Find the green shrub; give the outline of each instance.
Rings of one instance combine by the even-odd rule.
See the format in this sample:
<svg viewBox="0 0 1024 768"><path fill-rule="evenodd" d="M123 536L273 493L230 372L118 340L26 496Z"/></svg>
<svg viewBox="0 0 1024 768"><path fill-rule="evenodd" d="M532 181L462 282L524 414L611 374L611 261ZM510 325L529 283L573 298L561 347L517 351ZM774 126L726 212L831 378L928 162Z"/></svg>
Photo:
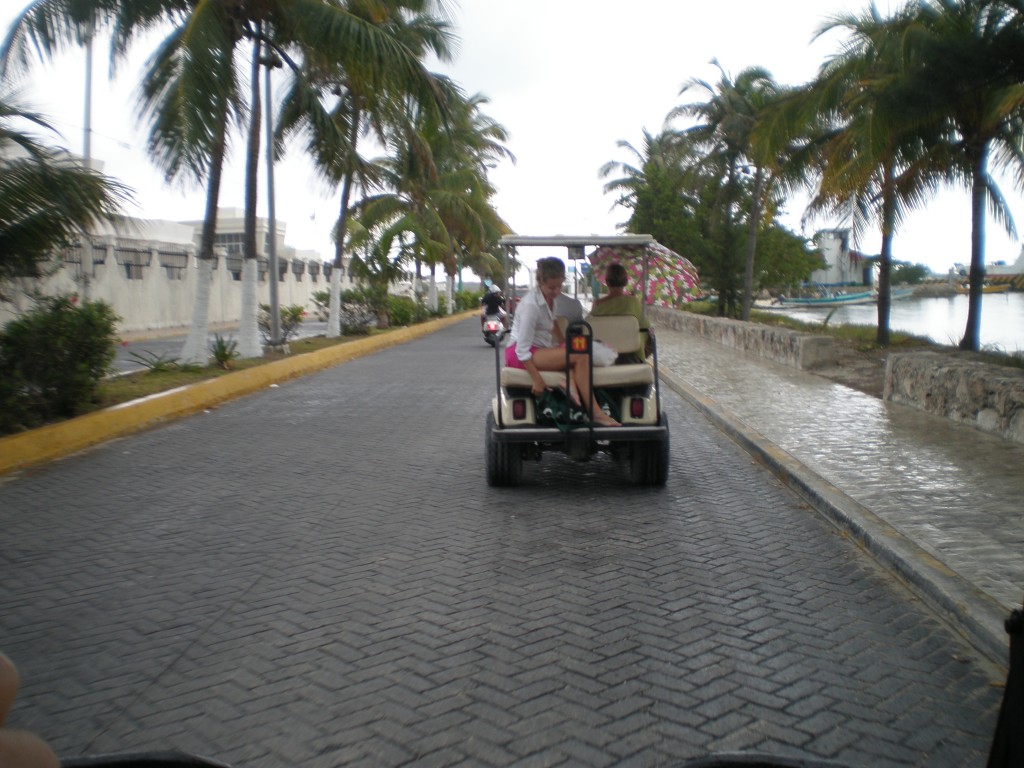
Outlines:
<svg viewBox="0 0 1024 768"><path fill-rule="evenodd" d="M100 301L78 302L77 295L42 298L37 308L8 323L0 334L0 378L5 382L0 389L0 399L4 406L4 430L9 431L59 417L73 416L95 399L98 383L108 372L115 355L117 337L116 324L119 319L108 304Z"/></svg>
<svg viewBox="0 0 1024 768"><path fill-rule="evenodd" d="M304 307L300 305L279 306L281 343L285 343L296 334L307 313ZM271 339L271 307L267 304L260 304L257 320L258 327L265 343L269 343Z"/></svg>
<svg viewBox="0 0 1024 768"><path fill-rule="evenodd" d="M130 359L146 368L149 373L162 373L173 370L178 370L180 361L178 357L162 353L156 353L146 350L142 350L138 352L129 352Z"/></svg>
<svg viewBox="0 0 1024 768"><path fill-rule="evenodd" d="M209 345L209 349L217 365L224 370L229 370L233 360L239 357L239 353L237 349L237 342L231 338L225 338L218 334L216 334L213 342Z"/></svg>
<svg viewBox="0 0 1024 768"><path fill-rule="evenodd" d="M39 417L31 412L27 398L23 396L23 382L15 373L2 348L0 348L0 435L13 433L36 425L39 421Z"/></svg>
<svg viewBox="0 0 1024 768"><path fill-rule="evenodd" d="M328 319L329 315L330 289L314 291L311 298L316 316L322 320Z"/></svg>
<svg viewBox="0 0 1024 768"><path fill-rule="evenodd" d="M455 307L456 311L463 311L479 307L482 296L482 291L458 290L455 294Z"/></svg>
<svg viewBox="0 0 1024 768"><path fill-rule="evenodd" d="M414 307L413 318L413 323L422 323L430 319L431 314L425 302L421 297L415 303Z"/></svg>
<svg viewBox="0 0 1024 768"><path fill-rule="evenodd" d="M416 311L416 303L412 298L405 296L389 296L389 313L390 321L392 326L407 326L413 324Z"/></svg>
<svg viewBox="0 0 1024 768"><path fill-rule="evenodd" d="M341 297L342 303L364 304L368 303L368 298L365 291L359 288L354 288L352 289L344 290Z"/></svg>

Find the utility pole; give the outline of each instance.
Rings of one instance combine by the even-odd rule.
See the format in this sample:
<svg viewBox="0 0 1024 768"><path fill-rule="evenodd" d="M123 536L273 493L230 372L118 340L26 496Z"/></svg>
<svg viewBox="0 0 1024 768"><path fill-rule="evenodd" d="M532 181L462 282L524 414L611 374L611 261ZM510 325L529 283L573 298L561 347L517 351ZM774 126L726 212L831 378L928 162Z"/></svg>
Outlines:
<svg viewBox="0 0 1024 768"><path fill-rule="evenodd" d="M91 134L93 46L94 29L91 25L84 38L86 60L85 65L85 75L83 133L83 165L88 170L92 170ZM90 300L90 289L91 275L93 268L93 249L90 231L86 227L80 234L79 265L79 281L81 288L83 302Z"/></svg>

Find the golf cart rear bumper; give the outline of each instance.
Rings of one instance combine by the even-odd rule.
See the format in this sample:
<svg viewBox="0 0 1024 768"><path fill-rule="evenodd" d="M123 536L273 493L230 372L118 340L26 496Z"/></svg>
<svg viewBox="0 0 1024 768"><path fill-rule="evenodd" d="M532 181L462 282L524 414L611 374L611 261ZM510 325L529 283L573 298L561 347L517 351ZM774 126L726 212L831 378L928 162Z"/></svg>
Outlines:
<svg viewBox="0 0 1024 768"><path fill-rule="evenodd" d="M511 427L495 429L492 434L495 441L499 443L550 443L563 442L569 439L579 439L592 436L594 441L623 442L663 441L668 438L668 428L664 426L634 426L625 425L616 427L580 427L564 432L556 428L534 427Z"/></svg>

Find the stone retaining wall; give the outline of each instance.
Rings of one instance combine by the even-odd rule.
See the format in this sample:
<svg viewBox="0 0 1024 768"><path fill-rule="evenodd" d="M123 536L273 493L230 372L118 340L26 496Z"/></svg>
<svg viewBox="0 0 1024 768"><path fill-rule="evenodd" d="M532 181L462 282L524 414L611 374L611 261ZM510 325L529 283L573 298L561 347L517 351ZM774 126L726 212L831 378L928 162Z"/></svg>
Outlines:
<svg viewBox="0 0 1024 768"><path fill-rule="evenodd" d="M762 325L726 318L712 317L658 307L648 307L647 311L655 327L660 325L702 336L712 341L800 369L807 370L835 363L836 355L833 340L827 336L819 336L777 327Z"/></svg>
<svg viewBox="0 0 1024 768"><path fill-rule="evenodd" d="M1024 370L981 362L966 354L943 354L932 352L889 354L886 370L884 399L904 404L997 434L1006 439L1024 443Z"/></svg>
<svg viewBox="0 0 1024 768"><path fill-rule="evenodd" d="M967 353L918 352L889 354L887 363L883 399L903 404L996 434L1006 439L1024 443L1024 370L985 363ZM653 326L663 326L698 335L730 347L803 370L811 370L836 362L836 352L831 338L725 318L712 317L658 307L647 307Z"/></svg>

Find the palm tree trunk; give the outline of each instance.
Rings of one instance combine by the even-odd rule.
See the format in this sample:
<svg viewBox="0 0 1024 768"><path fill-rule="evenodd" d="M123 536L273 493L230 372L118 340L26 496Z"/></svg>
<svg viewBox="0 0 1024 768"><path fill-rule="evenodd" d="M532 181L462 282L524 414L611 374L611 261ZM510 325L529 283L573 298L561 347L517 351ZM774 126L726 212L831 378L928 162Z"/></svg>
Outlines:
<svg viewBox="0 0 1024 768"><path fill-rule="evenodd" d="M890 344L891 281L891 269L892 261L891 254L895 213L895 190L891 182L891 169L886 169L886 184L883 192L882 215L882 239L879 260L879 274L878 283L876 343L884 348Z"/></svg>
<svg viewBox="0 0 1024 768"><path fill-rule="evenodd" d="M208 339L209 335L209 303L219 198L219 192L226 141L227 121L226 116L220 122L219 132L212 150L208 183L206 206L199 250L200 266L193 310L193 315L189 333L180 356L183 363L206 365L209 359Z"/></svg>
<svg viewBox="0 0 1024 768"><path fill-rule="evenodd" d="M328 308L328 325L326 335L329 338L337 338L342 334L343 330L341 322L341 289L342 269L332 267L330 278L330 290Z"/></svg>
<svg viewBox="0 0 1024 768"><path fill-rule="evenodd" d="M724 246L721 254L722 280L719 290L717 314L721 317L730 316L735 306L735 275L734 271L736 252L736 240L733 229L735 197L735 158L729 162L725 192L726 200L724 220L723 241Z"/></svg>
<svg viewBox="0 0 1024 768"><path fill-rule="evenodd" d="M893 169L890 164L883 172L884 184L882 191L882 250L879 256L879 287L878 326L874 340L881 347L889 347L889 313L892 306L893 240L893 231L896 225L896 189L893 180Z"/></svg>
<svg viewBox="0 0 1024 768"><path fill-rule="evenodd" d="M261 44L257 40L253 46L251 73L250 118L246 156L244 214L242 289L238 353L243 358L254 358L262 355L262 345L259 338L257 318L257 283L258 277L257 260L256 213L258 194L257 174L259 162L261 106L259 87Z"/></svg>
<svg viewBox="0 0 1024 768"><path fill-rule="evenodd" d="M327 338L335 338L341 335L342 331L340 319L341 305L341 278L344 267L344 239L347 228L348 210L352 181L352 173L346 173L342 183L342 191L339 214L335 229L335 253L332 268L331 292L329 302L329 314L326 334Z"/></svg>
<svg viewBox="0 0 1024 768"><path fill-rule="evenodd" d="M980 329L984 275L985 223L985 206L987 198L987 161L988 147L984 146L978 154L973 163L972 174L972 211L971 262L969 274L968 316L964 335L959 344L960 349L975 351L980 350Z"/></svg>
<svg viewBox="0 0 1024 768"><path fill-rule="evenodd" d="M427 304L431 311L436 312L438 308L438 300L436 280L436 264L431 263L430 266L430 280L428 288L428 297Z"/></svg>
<svg viewBox="0 0 1024 768"><path fill-rule="evenodd" d="M748 230L748 237L741 311L741 318L744 322L749 320L753 297L753 278L757 235L761 214L761 197L764 173L760 165L756 166L751 214Z"/></svg>
<svg viewBox="0 0 1024 768"><path fill-rule="evenodd" d="M329 314L326 334L327 338L335 338L341 335L342 331L340 319L341 303L340 278L344 263L344 243L346 234L350 199L353 182L354 170L345 173L342 183L342 191L339 215L337 222L335 236L335 254L332 272L331 292L329 302ZM356 106L353 110L352 123L349 136L350 148L354 155L359 133L360 109ZM333 277L336 271L339 278L337 283Z"/></svg>

